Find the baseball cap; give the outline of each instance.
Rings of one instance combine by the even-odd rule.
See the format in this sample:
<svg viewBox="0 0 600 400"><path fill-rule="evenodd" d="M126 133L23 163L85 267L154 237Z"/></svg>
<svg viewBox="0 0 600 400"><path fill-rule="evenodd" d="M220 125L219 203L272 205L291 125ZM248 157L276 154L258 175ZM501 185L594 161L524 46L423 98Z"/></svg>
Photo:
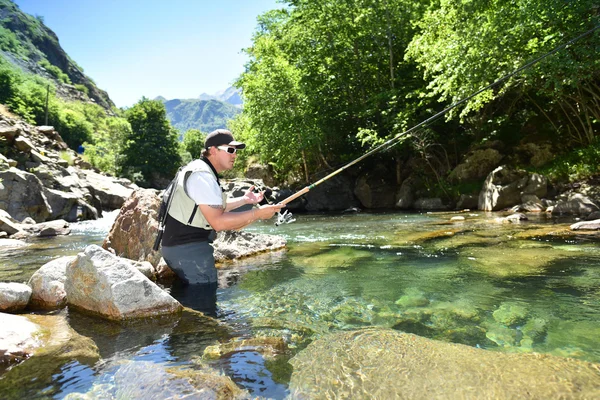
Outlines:
<svg viewBox="0 0 600 400"><path fill-rule="evenodd" d="M247 146L243 143L234 140L233 134L229 131L225 129L217 129L208 134L205 140L205 148L214 147L222 145L227 145L235 147L238 149L243 149Z"/></svg>

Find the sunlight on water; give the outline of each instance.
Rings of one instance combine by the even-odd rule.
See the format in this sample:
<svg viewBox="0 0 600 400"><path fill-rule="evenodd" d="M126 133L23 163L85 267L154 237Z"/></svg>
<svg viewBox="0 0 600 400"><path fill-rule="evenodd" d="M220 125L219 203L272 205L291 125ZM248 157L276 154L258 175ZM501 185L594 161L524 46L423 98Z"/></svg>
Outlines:
<svg viewBox="0 0 600 400"><path fill-rule="evenodd" d="M194 382L207 382L209 369L225 375L252 396L287 397L293 367L287 361L310 344L333 333L368 327L388 328L393 332L405 332L447 343L457 343L492 351L496 354L542 353L600 363L600 236L596 233L576 233L567 230L571 219L555 220L540 214L518 225L497 223L493 214L464 214L466 221L450 222L453 213L420 214L361 214L295 216L297 222L277 227L267 220L249 226L248 231L281 235L288 239L288 250L274 257L241 259L235 263L250 270L234 286L217 291L221 318L217 321L186 313L179 319L154 320L123 326L71 313L68 322L78 334L91 338L98 348L99 360L50 358L23 365L18 375L9 373L0 380L0 390L9 389L21 397L44 390L52 398L105 398L184 397L198 392ZM28 247L9 250L0 256L3 280L26 281L33 271L57 256L77 253L90 243L101 244L117 214L102 220L72 224L71 236L33 241ZM206 348L240 337L283 338L290 351L270 360L252 348L238 349L210 362L201 358ZM332 371L345 369L342 364L330 366ZM156 385L168 379L173 385Z"/></svg>
<svg viewBox="0 0 600 400"><path fill-rule="evenodd" d="M600 362L600 252L597 235L555 234L558 229L567 229L569 221L562 225L541 215L531 221L516 225L496 223L489 215L473 216L460 223L449 223L451 214L402 215L396 214L360 214L335 217L317 216L299 217L297 223L278 228L289 240L289 250L281 268L274 271L256 271L249 274L224 297L222 304L240 318L250 320L259 334L286 335L293 346L300 347L327 332L370 326L381 326L440 340L505 352L540 352ZM262 226L254 229L272 232L270 228ZM311 232L311 240L306 240L305 231Z"/></svg>
<svg viewBox="0 0 600 400"><path fill-rule="evenodd" d="M102 219L70 223L71 235L43 238L31 238L26 241L26 245L12 248L3 248L0 252L0 281L26 282L40 267L58 257L75 255L91 244L101 245L108 233L120 210L104 212Z"/></svg>

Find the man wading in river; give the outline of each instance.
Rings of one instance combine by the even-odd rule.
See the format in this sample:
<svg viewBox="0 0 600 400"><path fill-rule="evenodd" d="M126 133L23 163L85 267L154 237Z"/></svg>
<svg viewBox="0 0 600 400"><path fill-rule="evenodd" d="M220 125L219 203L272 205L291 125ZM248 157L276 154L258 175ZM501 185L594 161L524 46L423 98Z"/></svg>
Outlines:
<svg viewBox="0 0 600 400"><path fill-rule="evenodd" d="M245 149L245 144L235 141L231 132L224 129L217 129L207 136L201 158L191 162L179 172L166 219L162 244L162 255L169 266L181 278L181 283L173 286L171 294L186 306L214 315L216 311L217 272L211 243L214 239L218 231L239 229L259 219L269 219L282 208L284 204L272 205L265 205L242 212L229 212L246 204L255 205L263 199L263 193L254 194L252 186L241 198L227 199L220 186L218 173L233 168L238 150Z"/></svg>

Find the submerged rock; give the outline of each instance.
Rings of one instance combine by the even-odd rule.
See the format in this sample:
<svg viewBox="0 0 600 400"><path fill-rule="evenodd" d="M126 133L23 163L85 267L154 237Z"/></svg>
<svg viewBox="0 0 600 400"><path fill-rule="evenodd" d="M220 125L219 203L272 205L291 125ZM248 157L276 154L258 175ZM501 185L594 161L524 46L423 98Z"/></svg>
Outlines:
<svg viewBox="0 0 600 400"><path fill-rule="evenodd" d="M483 350L459 344L446 343L386 329L369 329L356 331L335 333L321 338L313 342L290 361L294 368L290 383L291 398L395 398L418 399L445 398L477 399L486 398L594 398L600 396L600 365L577 360L537 354L505 354Z"/></svg>
<svg viewBox="0 0 600 400"><path fill-rule="evenodd" d="M17 381L22 380L31 373L31 378L44 379L39 375L45 371L42 364L50 364L48 371L53 371L57 362L64 361L70 362L75 359L92 363L99 358L98 349L91 339L78 334L69 326L65 312L57 315L35 315L19 316L0 313L0 364L8 364L25 361L23 364L3 375L0 381L6 385L10 385L14 375ZM0 392L4 393L4 388L0 384Z"/></svg>

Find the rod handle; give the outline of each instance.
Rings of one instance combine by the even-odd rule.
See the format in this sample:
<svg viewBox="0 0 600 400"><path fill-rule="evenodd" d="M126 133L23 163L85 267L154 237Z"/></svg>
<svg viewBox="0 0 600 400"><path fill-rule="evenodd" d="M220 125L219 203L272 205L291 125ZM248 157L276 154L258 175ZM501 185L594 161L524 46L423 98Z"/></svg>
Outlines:
<svg viewBox="0 0 600 400"><path fill-rule="evenodd" d="M282 204L287 204L292 201L310 191L310 186L308 186L303 189L299 191L280 202Z"/></svg>

